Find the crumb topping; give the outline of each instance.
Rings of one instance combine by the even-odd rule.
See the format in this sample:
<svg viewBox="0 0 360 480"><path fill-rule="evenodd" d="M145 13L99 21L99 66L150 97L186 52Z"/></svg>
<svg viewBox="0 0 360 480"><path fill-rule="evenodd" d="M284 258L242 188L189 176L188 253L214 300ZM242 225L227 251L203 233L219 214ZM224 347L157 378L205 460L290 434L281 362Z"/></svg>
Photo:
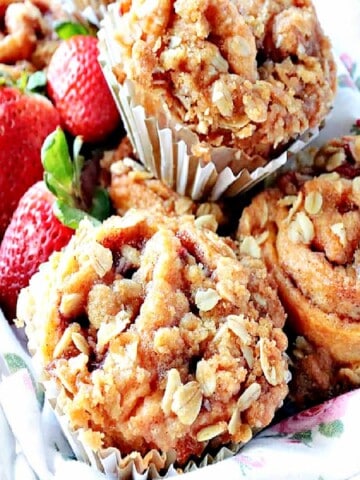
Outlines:
<svg viewBox="0 0 360 480"><path fill-rule="evenodd" d="M121 84L128 77L138 86L136 95L148 114L156 114L162 105L166 115L185 125L198 134L200 144L193 146L193 155L203 155L207 148L224 145L241 149L243 163L250 169L265 163L281 147L310 127L317 126L328 112L334 96L336 80L334 63L328 40L323 34L311 1L279 0L270 2L243 0L161 0L140 2L129 0L121 0L116 38L122 53L122 62L113 69Z"/></svg>
<svg viewBox="0 0 360 480"><path fill-rule="evenodd" d="M61 253L55 253L32 279L30 286L21 292L18 308L19 319L25 321L30 350L35 351L43 366L47 377L55 379L60 389L59 403L68 416L72 429L85 432L84 436L95 450L109 446L118 447L124 455L137 451L143 455L152 449L164 452L175 449L179 464L186 462L191 455L200 455L209 442L244 442L250 439L253 431L268 424L287 393L287 366L284 354L288 342L282 331L285 316L275 291L268 282L262 261L246 255L237 260L233 241L219 237L212 231L197 225L191 216L169 218L134 210L123 217L112 217L97 229L84 221L68 246Z"/></svg>
<svg viewBox="0 0 360 480"><path fill-rule="evenodd" d="M317 355L314 349L296 370L298 375L307 377L305 385L308 389L312 372L313 387L320 383L319 377L325 378L328 392L339 383L350 385L350 377L357 386L357 372L360 359L359 309L360 287L359 265L360 255L360 233L359 146L359 137L344 137L329 142L319 149L310 152L309 161L303 172L288 172L279 178L275 187L260 193L244 211L240 220L238 235L241 250L262 258L278 287L279 295L288 314L289 324L296 333L302 336L316 348L321 349L326 353ZM318 362L330 365L328 370L321 375L316 373ZM341 379L340 371L347 371L347 380ZM265 235L266 239L261 243L257 240ZM317 395L314 387L310 395ZM305 374L300 373L303 363ZM323 360L329 357L331 362Z"/></svg>

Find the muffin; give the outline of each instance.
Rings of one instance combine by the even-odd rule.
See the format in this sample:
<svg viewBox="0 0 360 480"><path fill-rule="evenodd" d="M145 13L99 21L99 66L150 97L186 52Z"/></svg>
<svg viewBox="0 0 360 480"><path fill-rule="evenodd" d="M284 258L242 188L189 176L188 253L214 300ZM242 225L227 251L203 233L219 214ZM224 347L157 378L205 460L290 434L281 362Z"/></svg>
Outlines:
<svg viewBox="0 0 360 480"><path fill-rule="evenodd" d="M360 282L359 278L360 244L360 190L359 186L360 162L360 137L345 137L331 141L320 149L313 151L306 173L288 172L278 179L277 186L260 193L243 212L238 229L241 252L250 252L256 257L263 258L268 269L277 284L280 298L288 315L289 326L300 337L296 340L294 352L294 378L292 396L300 403L313 403L343 391L360 385Z"/></svg>
<svg viewBox="0 0 360 480"><path fill-rule="evenodd" d="M154 452L175 453L177 465L183 465L191 458L198 458L207 447L213 449L230 442L246 443L254 432L269 424L287 393L288 368L285 354L287 340L282 330L285 314L274 289L268 281L263 263L246 255L237 261L232 241L220 238L211 230L198 227L193 217L167 217L133 210L123 217L112 217L96 228L84 221L66 248L61 253L55 253L32 279L29 287L21 292L18 304L18 318L25 323L29 346L46 379L54 381L59 391L57 406L66 416L70 430L98 455L108 447L118 448L126 464L138 452L143 458Z"/></svg>
<svg viewBox="0 0 360 480"><path fill-rule="evenodd" d="M165 168L181 170L180 153L173 154L178 141L185 142L186 154L200 165L214 164L218 173L227 165L236 176L245 168L248 174L267 164L285 150L293 141L310 128L317 127L329 112L334 96L336 82L335 67L328 39L323 34L311 1L279 0L271 2L257 2L220 0L171 0L136 2L125 0L113 6L100 34L120 91L120 104L129 133L143 162L157 174L163 176L164 172L155 171L160 157ZM145 114L144 121L138 121L141 114ZM149 139L142 138L148 133Z"/></svg>
<svg viewBox="0 0 360 480"><path fill-rule="evenodd" d="M203 222L213 226L213 230L217 230L217 225L223 227L229 223L231 213L229 207L222 202L197 202L186 196L181 195L173 190L162 181L156 178L141 165L135 155L127 136L121 142L116 150L106 152L100 163L104 173L108 173L109 195L117 214L122 216L132 208L150 211L167 216L192 214L196 217L202 217Z"/></svg>
<svg viewBox="0 0 360 480"><path fill-rule="evenodd" d="M70 2L66 0L39 0L21 1L7 0L0 5L0 71L5 77L15 81L21 78L25 71L31 73L45 69L48 65L54 53L61 41L55 31L57 25L62 23L73 22L81 23L84 27L92 29L89 19L76 9L73 3L70 9Z"/></svg>

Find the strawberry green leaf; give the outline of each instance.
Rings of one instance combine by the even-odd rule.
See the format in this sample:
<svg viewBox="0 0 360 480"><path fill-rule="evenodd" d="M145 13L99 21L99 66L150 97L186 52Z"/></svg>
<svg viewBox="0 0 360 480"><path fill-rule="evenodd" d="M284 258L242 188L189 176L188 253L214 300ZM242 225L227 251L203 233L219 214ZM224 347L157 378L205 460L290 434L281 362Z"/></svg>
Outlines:
<svg viewBox="0 0 360 480"><path fill-rule="evenodd" d="M93 199L92 207L90 211L90 214L97 219L101 221L109 217L110 213L110 201L108 193L106 189L98 187L95 192Z"/></svg>
<svg viewBox="0 0 360 480"><path fill-rule="evenodd" d="M71 38L72 36L79 35L89 35L89 32L87 28L83 25L78 23L72 22L60 22L55 26L55 30L57 34L60 39L65 40Z"/></svg>
<svg viewBox="0 0 360 480"><path fill-rule="evenodd" d="M42 71L37 71L29 76L27 80L26 89L27 91L34 92L43 92L46 85L46 74Z"/></svg>
<svg viewBox="0 0 360 480"><path fill-rule="evenodd" d="M73 165L74 167L73 182L76 192L81 197L80 190L81 192L81 175L85 160L83 156L80 155L80 151L83 144L82 137L78 136L74 138L73 149Z"/></svg>
<svg viewBox="0 0 360 480"><path fill-rule="evenodd" d="M54 205L54 214L63 224L75 230L83 218L89 218L93 224L97 224L109 216L111 209L109 196L106 190L94 185L88 199L84 190L84 178L87 171L95 164L90 162L85 162L85 158L80 154L83 142L81 137L75 137L72 150L73 158L70 157L69 149L64 132L59 127L47 137L42 147L41 153L41 157L44 168L44 180L48 189L51 191L56 198ZM98 181L98 178L93 178L94 182Z"/></svg>
<svg viewBox="0 0 360 480"><path fill-rule="evenodd" d="M19 76L14 74L13 76L7 72L0 70L0 86L7 86L14 87L26 94L31 93L37 93L44 94L45 92L46 81L47 81L45 73L42 71L38 71L34 73L31 73L25 70L23 70Z"/></svg>
<svg viewBox="0 0 360 480"><path fill-rule="evenodd" d="M27 83L28 81L29 75L30 74L25 71L23 71L18 79L17 79L15 84L18 89L23 92L26 90Z"/></svg>
<svg viewBox="0 0 360 480"><path fill-rule="evenodd" d="M51 192L54 196L72 206L73 206L74 202L74 199L71 193L70 193L65 189L63 187L52 175L46 172L44 174L44 180L47 187Z"/></svg>
<svg viewBox="0 0 360 480"><path fill-rule="evenodd" d="M52 186L51 191L56 195L57 189L59 192L67 192L70 196L72 192L72 183L74 171L73 164L69 154L68 146L64 132L59 127L47 137L41 149L41 157L43 166L46 173L46 183Z"/></svg>
<svg viewBox="0 0 360 480"><path fill-rule="evenodd" d="M14 82L8 73L4 71L0 71L0 86L13 86L14 84Z"/></svg>
<svg viewBox="0 0 360 480"><path fill-rule="evenodd" d="M83 211L76 208L70 206L58 199L54 204L54 212L55 216L59 219L59 221L70 228L74 229L78 228L79 224L84 218L88 218L91 222L93 224L97 226L101 223L90 215Z"/></svg>

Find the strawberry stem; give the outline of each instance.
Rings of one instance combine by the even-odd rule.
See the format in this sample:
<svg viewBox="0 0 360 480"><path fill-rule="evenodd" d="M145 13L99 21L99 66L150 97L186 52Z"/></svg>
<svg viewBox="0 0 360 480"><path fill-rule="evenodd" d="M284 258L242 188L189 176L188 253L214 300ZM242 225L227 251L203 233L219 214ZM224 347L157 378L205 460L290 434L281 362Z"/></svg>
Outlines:
<svg viewBox="0 0 360 480"><path fill-rule="evenodd" d="M85 217L89 218L93 223L98 223L106 218L110 215L110 203L108 194L106 189L99 187L95 189L90 208L86 208L86 203L83 197L81 183L82 174L85 163L85 159L80 153L83 143L81 137L75 137L73 145L73 158L70 157L69 149L65 134L59 126L58 128L47 137L42 147L41 154L42 163L44 168L44 179L48 188L57 199L54 205L54 212L58 219L65 225L71 228L77 228L81 220Z"/></svg>

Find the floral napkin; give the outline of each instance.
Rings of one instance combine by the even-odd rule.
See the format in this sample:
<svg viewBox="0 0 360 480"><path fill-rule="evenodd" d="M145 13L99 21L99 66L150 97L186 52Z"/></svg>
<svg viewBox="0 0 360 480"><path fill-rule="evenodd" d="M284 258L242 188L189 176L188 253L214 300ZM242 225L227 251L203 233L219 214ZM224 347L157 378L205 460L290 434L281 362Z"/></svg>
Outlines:
<svg viewBox="0 0 360 480"><path fill-rule="evenodd" d="M236 456L210 466L195 470L181 476L185 480L216 480L223 478L234 480L245 478L252 480L337 480L360 479L360 459L358 438L360 429L360 390L355 390L312 409L301 413L265 430L241 450ZM0 480L60 480L78 478L82 480L116 480L116 475L105 475L76 460L42 392L38 388L35 380L36 376L27 353L23 333L10 327L0 312ZM323 27L332 40L338 59L338 94L333 111L315 143L320 144L328 138L351 133L360 133L360 0L343 0L339 2L324 0L314 0Z"/></svg>
<svg viewBox="0 0 360 480"><path fill-rule="evenodd" d="M343 480L360 478L360 458L357 441L360 424L360 389L336 398L319 406L298 414L264 431L243 448L236 456L210 466L182 475L183 480L216 480L224 475L229 480L247 479L254 480ZM0 368L3 373L0 385L0 480L61 480L78 476L82 480L118 480L115 475L103 475L83 463L76 461L70 447L61 432L56 419L43 394L37 387L30 359L22 346L22 342L0 312L0 353L2 360Z"/></svg>

